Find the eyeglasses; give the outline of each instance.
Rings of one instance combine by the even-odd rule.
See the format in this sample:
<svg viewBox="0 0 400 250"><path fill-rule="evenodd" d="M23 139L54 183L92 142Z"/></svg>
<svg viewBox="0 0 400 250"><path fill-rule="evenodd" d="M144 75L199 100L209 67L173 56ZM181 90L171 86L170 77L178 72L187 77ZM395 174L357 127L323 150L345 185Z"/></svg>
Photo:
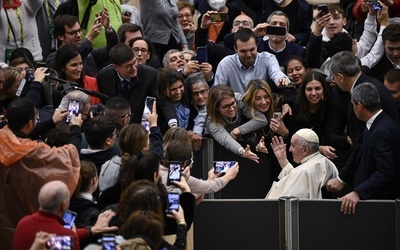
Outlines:
<svg viewBox="0 0 400 250"><path fill-rule="evenodd" d="M224 111L228 111L230 108L234 108L232 109L236 108L237 104L236 100L235 99L232 103L222 106L218 107L224 110Z"/></svg>
<svg viewBox="0 0 400 250"><path fill-rule="evenodd" d="M184 17L188 19L189 18L193 16L190 14L186 14L184 15L178 15L178 19L183 19Z"/></svg>
<svg viewBox="0 0 400 250"><path fill-rule="evenodd" d="M78 32L80 34L82 34L82 29L76 29L78 30L73 30L69 32L65 32L65 34L68 34L72 36L77 36Z"/></svg>
<svg viewBox="0 0 400 250"><path fill-rule="evenodd" d="M242 25L243 26L249 26L252 24L248 21L235 21L234 23L233 21L233 26L240 26L241 23Z"/></svg>
<svg viewBox="0 0 400 250"><path fill-rule="evenodd" d="M134 47L133 49L134 53L139 53L139 50L142 54L146 54L148 51L148 49L144 48L140 48Z"/></svg>
<svg viewBox="0 0 400 250"><path fill-rule="evenodd" d="M126 114L120 117L123 119L129 117L131 119L132 119L134 114L133 113L130 113Z"/></svg>
<svg viewBox="0 0 400 250"><path fill-rule="evenodd" d="M89 113L79 112L80 114L84 115L88 118L90 118L90 110Z"/></svg>
<svg viewBox="0 0 400 250"><path fill-rule="evenodd" d="M134 63L128 64L124 66L120 65L123 67L128 71L132 71L131 70L137 67L137 61L136 59L132 62Z"/></svg>
<svg viewBox="0 0 400 250"><path fill-rule="evenodd" d="M195 97L201 96L200 95L204 97L204 96L208 94L209 90L210 89L204 89L196 92L192 92L192 96Z"/></svg>

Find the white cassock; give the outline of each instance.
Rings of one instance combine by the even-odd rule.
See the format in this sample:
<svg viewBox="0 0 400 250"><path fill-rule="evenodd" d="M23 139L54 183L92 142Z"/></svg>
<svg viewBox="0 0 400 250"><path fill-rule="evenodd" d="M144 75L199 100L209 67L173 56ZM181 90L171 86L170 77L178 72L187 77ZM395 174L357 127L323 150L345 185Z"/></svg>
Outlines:
<svg viewBox="0 0 400 250"><path fill-rule="evenodd" d="M318 152L316 152L306 157L301 160L301 165L295 168L289 163L284 167L278 177L280 181L272 183L272 187L264 199L277 199L283 196L294 196L300 198L322 198L321 187L325 185L328 180L338 176L338 172L336 166L327 158Z"/></svg>

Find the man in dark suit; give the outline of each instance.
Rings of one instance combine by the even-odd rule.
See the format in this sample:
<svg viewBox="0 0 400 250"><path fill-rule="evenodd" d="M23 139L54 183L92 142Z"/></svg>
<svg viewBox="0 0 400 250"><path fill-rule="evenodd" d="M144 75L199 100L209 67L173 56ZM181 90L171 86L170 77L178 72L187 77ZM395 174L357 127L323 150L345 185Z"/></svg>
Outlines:
<svg viewBox="0 0 400 250"><path fill-rule="evenodd" d="M125 44L118 44L111 49L110 54L112 65L101 70L97 75L97 81L100 92L112 97L117 96L122 96L129 101L133 115L130 122L141 123L144 108L144 104L147 96L156 96L157 70L151 67L141 64L139 66L137 60L134 56L132 48ZM166 109L162 111L176 116L174 106L172 105L165 105ZM107 100L103 100L104 103Z"/></svg>
<svg viewBox="0 0 400 250"><path fill-rule="evenodd" d="M363 140L355 165L352 181L354 187L353 191L342 197L341 211L347 214L355 213L356 205L360 199L394 199L399 197L399 185L400 181L399 177L400 169L400 144L398 143L400 139L400 128L394 120L381 109L380 100L380 95L376 87L370 83L362 83L355 87L351 93L351 100L354 112L358 119L366 123L364 131Z"/></svg>
<svg viewBox="0 0 400 250"><path fill-rule="evenodd" d="M363 141L363 135L365 127L365 122L358 120L350 102L350 96L345 92L350 92L353 88L362 83L369 82L377 88L380 98L381 108L399 124L399 119L394 101L386 87L380 82L375 79L372 79L364 75L361 71L357 57L350 52L345 51L338 53L331 58L330 63L330 69L331 75L336 83L332 91L331 101L327 113L327 118L325 126L325 137L327 145L345 148L351 145L351 154L340 171L339 177L334 179L329 180L327 185L328 191L340 192L344 187L346 183L351 184L353 175L355 168L355 164L360 147ZM343 136L343 131L347 125L348 136ZM340 140L334 139L338 135L342 135L343 138ZM344 119L343 114L347 114L347 123ZM347 97L342 97L347 94Z"/></svg>
<svg viewBox="0 0 400 250"><path fill-rule="evenodd" d="M391 69L400 67L400 24L391 24L386 27L382 33L382 39L384 47L384 51L385 53L379 62L371 69L371 75L376 78L383 83L385 74Z"/></svg>

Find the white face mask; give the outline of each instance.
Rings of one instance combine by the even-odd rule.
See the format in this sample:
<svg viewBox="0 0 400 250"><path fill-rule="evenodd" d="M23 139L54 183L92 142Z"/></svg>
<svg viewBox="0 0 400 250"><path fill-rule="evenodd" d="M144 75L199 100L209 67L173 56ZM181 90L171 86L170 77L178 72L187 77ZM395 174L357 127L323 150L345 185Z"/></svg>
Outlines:
<svg viewBox="0 0 400 250"><path fill-rule="evenodd" d="M280 4L284 1L282 0L274 0L275 4L279 5Z"/></svg>
<svg viewBox="0 0 400 250"><path fill-rule="evenodd" d="M226 2L226 0L209 0L209 4L211 8L217 11L219 11L225 6Z"/></svg>

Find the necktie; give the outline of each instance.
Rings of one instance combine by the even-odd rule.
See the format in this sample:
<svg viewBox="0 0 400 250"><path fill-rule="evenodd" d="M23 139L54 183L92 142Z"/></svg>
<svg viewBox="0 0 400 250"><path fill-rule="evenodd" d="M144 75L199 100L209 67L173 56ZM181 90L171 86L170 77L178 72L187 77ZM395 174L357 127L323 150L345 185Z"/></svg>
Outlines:
<svg viewBox="0 0 400 250"><path fill-rule="evenodd" d="M121 88L122 86L122 97L126 98L128 101L130 96L129 86L130 82L126 80L124 80L120 83L122 84Z"/></svg>

